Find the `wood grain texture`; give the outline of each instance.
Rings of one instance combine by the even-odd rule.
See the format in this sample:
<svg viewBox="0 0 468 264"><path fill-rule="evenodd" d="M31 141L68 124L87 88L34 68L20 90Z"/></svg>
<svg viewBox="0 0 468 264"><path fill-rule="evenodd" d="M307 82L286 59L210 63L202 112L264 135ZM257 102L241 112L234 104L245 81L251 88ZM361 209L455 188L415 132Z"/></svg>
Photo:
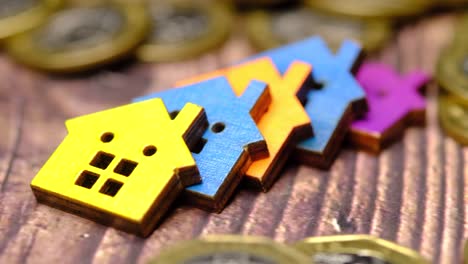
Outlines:
<svg viewBox="0 0 468 264"><path fill-rule="evenodd" d="M242 188L222 214L211 214L184 206L174 208L155 232L147 239L140 238L37 203L29 186L31 180L66 134L63 122L68 118L104 109L129 102L132 98L169 87L176 81L221 67L252 54L252 50L239 31L221 50L198 59L181 63L152 65L130 64L108 69L92 74L66 78L41 75L16 64L0 53L0 186L0 263L112 263L145 262L170 244L200 235L219 233L235 233L270 236L279 241L291 242L308 236L351 233L362 233L375 235L415 249L436 263L459 264L463 239L468 237L468 183L468 151L444 135L438 124L436 98L438 87L433 82L428 88L427 128L409 128L402 139L377 156L347 148L343 150L330 170L325 171L290 163L268 193L258 193ZM442 48L450 41L454 19L453 15L437 15L405 26L381 53L373 55L373 59L388 63L405 72L418 69L433 73L436 60Z"/></svg>

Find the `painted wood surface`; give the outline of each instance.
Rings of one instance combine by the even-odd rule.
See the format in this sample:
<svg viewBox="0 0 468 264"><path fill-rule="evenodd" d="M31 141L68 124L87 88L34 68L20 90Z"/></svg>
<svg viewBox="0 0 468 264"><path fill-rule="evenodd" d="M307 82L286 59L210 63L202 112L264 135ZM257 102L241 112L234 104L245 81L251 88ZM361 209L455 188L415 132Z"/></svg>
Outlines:
<svg viewBox="0 0 468 264"><path fill-rule="evenodd" d="M201 183L201 177L188 146L198 141L206 130L208 124L204 109L194 104L186 104L176 119L172 121L162 100L155 99L135 104L130 104L71 119L66 122L68 134L31 182L31 186L38 201L117 228L143 236L148 236L186 186Z"/></svg>
<svg viewBox="0 0 468 264"><path fill-rule="evenodd" d="M357 63L361 53L361 46L351 41L345 41L335 54L320 37L312 37L307 39L256 55L246 60L264 57L269 57L275 64L281 73L285 73L292 63L297 60L310 64L315 68L312 73L313 79L320 86L308 92L305 108L313 122L314 136L300 142L296 148L296 158L303 163L322 168L329 168L334 161L344 141L347 130L354 118L363 114L367 109L367 105L364 91L352 74L352 70Z"/></svg>
<svg viewBox="0 0 468 264"><path fill-rule="evenodd" d="M217 212L221 212L242 180L243 176L253 161L268 155L266 142L255 122L264 115L271 101L270 90L266 84L255 80L250 82L245 90L240 96L236 96L228 80L224 77L217 77L198 83L147 95L136 99L136 101L140 101L155 98L162 98L170 112L177 112L187 103L191 102L200 105L205 109L210 127L204 134L199 145L192 149L192 152L200 172L202 183L187 187L185 194L186 201L201 208Z"/></svg>
<svg viewBox="0 0 468 264"><path fill-rule="evenodd" d="M267 112L261 118L257 124L266 141L270 156L253 162L247 170L245 176L247 183L265 191L269 190L294 150L295 146L301 141L310 138L313 133L310 119L303 106L306 99L306 95L311 85L310 78L312 67L308 64L300 62L292 63L284 75L281 75L271 60L265 57L251 62L201 75L178 82L177 86L186 83L193 83L218 76L224 76L228 79L236 95L242 95L252 80L256 80L266 83L270 89L272 100Z"/></svg>
<svg viewBox="0 0 468 264"><path fill-rule="evenodd" d="M406 128L412 125L424 125L426 116L426 102L421 90L430 81L430 77L426 74L420 71L416 71L401 75L388 65L369 62L362 65L359 69L356 78L366 92L369 110L363 117L356 120L352 123L349 137L351 144L359 148L375 152L380 151L394 141L400 139Z"/></svg>
<svg viewBox="0 0 468 264"><path fill-rule="evenodd" d="M468 235L468 151L443 133L438 123L436 97L439 87L432 82L428 87L427 128L410 127L401 139L377 156L347 148L341 151L330 170L321 170L289 163L269 193L260 193L243 188L238 191L222 214L212 214L186 206L179 206L173 209L154 233L146 240L37 203L29 185L31 180L66 135L64 121L69 118L128 103L132 98L171 87L174 82L226 66L254 54L239 26L238 31L222 49L195 60L179 63L152 65L137 64L121 65L92 74L67 78L40 75L15 64L4 54L0 54L0 170L0 263L126 263L131 262L144 263L168 245L201 235L227 233L269 236L278 241L292 242L313 235L350 234L372 234L414 249L436 263L451 264L460 262L463 241ZM394 39L379 53L370 56L372 60L388 63L403 73L418 69L433 75L438 56L452 36L454 15L438 14L409 24L399 29Z"/></svg>

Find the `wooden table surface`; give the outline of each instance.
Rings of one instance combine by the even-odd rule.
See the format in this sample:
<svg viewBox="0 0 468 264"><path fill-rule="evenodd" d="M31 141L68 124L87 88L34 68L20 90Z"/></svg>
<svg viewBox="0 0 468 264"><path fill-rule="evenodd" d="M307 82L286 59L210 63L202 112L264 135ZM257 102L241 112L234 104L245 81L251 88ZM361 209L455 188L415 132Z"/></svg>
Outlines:
<svg viewBox="0 0 468 264"><path fill-rule="evenodd" d="M330 170L325 171L290 163L269 193L260 193L241 189L222 214L209 214L197 209L180 206L171 211L158 229L146 240L37 203L29 186L31 180L65 135L64 121L69 118L127 103L134 97L170 87L174 81L232 63L253 53L239 26L239 30L221 50L194 60L178 63L157 65L130 63L75 77L50 76L32 71L14 63L5 53L0 55L0 263L144 263L167 245L201 235L230 233L267 236L279 241L291 242L314 235L361 233L375 235L415 249L436 263L460 264L460 253L464 238L468 236L468 182L468 148L462 148L442 132L438 124L436 98L438 87L434 83L428 86L429 104L427 128L410 128L402 139L377 157L348 148L343 150ZM411 23L401 28L384 50L372 58L394 65L404 73L419 68L433 74L439 53L452 37L454 18L453 14L438 14Z"/></svg>

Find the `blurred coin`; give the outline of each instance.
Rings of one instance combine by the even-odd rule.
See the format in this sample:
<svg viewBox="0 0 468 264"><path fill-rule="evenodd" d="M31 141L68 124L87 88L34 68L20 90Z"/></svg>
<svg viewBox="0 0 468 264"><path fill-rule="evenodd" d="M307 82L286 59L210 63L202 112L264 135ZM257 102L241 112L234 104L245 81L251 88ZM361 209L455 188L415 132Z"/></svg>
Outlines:
<svg viewBox="0 0 468 264"><path fill-rule="evenodd" d="M198 56L223 44L228 37L231 30L231 14L225 5L213 3L208 4L196 3L189 1L163 1L153 0L148 3L148 8L151 14L153 25L153 29L145 44L140 47L137 52L138 58L143 61L152 62L160 62L182 60Z"/></svg>
<svg viewBox="0 0 468 264"><path fill-rule="evenodd" d="M442 53L439 59L437 67L437 79L441 86L443 88L450 93L468 102L468 44L464 44L456 43L455 45L449 48ZM461 42L464 43L468 43L468 42Z"/></svg>
<svg viewBox="0 0 468 264"><path fill-rule="evenodd" d="M344 235L340 236L314 237L303 240L295 245L297 249L309 256L314 264L411 264L429 264L429 262L413 250L406 248L385 240L366 235Z"/></svg>
<svg viewBox="0 0 468 264"><path fill-rule="evenodd" d="M440 7L460 7L467 6L468 4L468 0L435 0L434 3L435 6Z"/></svg>
<svg viewBox="0 0 468 264"><path fill-rule="evenodd" d="M257 8L274 7L293 4L299 2L298 0L230 0L228 1L233 3L237 6L243 8Z"/></svg>
<svg viewBox="0 0 468 264"><path fill-rule="evenodd" d="M28 30L36 26L44 20L56 8L60 5L60 0L0 0L0 39L4 39L6 38Z"/></svg>
<svg viewBox="0 0 468 264"><path fill-rule="evenodd" d="M308 5L319 10L344 15L363 18L383 18L400 17L417 15L427 10L432 4L434 0L382 0L378 1L372 0L332 0L334 1L326 0L307 0Z"/></svg>
<svg viewBox="0 0 468 264"><path fill-rule="evenodd" d="M463 262L464 264L468 264L468 240L465 241L464 251Z"/></svg>
<svg viewBox="0 0 468 264"><path fill-rule="evenodd" d="M255 46L262 50L266 50L303 39L313 35L319 35L324 38L331 47L335 49L339 48L345 39L352 39L361 43L366 50L370 51L378 49L389 37L391 30L389 24L382 20L366 20L338 17L321 13L305 7L297 7L273 12L259 11L252 13L247 19L249 36Z"/></svg>
<svg viewBox="0 0 468 264"><path fill-rule="evenodd" d="M219 264L293 264L308 264L309 262L307 257L298 251L285 245L277 243L265 238L226 235L228 236L212 236L197 240L188 241L170 248L150 263L155 264Z"/></svg>
<svg viewBox="0 0 468 264"><path fill-rule="evenodd" d="M100 4L70 7L59 11L51 16L45 23L32 31L19 35L9 40L6 44L7 51L19 61L32 67L51 72L73 72L90 69L113 61L129 54L143 41L146 35L149 23L145 11L141 6L133 4L121 4L108 2Z"/></svg>
<svg viewBox="0 0 468 264"><path fill-rule="evenodd" d="M460 143L464 145L468 145L468 101L465 101L458 97L452 96L442 96L439 100L439 117L441 125L447 134L456 140Z"/></svg>
<svg viewBox="0 0 468 264"><path fill-rule="evenodd" d="M456 24L456 28L454 33L453 44L451 45L455 45L459 46L463 45L468 46L468 13L466 13L458 19Z"/></svg>

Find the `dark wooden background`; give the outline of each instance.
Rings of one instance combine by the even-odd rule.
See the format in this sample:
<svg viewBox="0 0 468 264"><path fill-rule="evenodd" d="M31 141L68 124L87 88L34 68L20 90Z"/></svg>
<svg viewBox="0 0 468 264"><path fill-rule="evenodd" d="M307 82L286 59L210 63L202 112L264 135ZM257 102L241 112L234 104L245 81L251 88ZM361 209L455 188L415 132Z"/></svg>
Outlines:
<svg viewBox="0 0 468 264"><path fill-rule="evenodd" d="M240 27L223 49L194 60L171 64L150 65L132 63L76 77L54 77L32 71L15 63L5 54L0 54L0 263L144 263L167 245L201 235L230 233L269 236L278 241L292 242L308 236L353 233L372 234L415 249L436 263L460 263L463 240L468 236L468 224L466 216L468 209L468 166L464 165L468 159L468 148L462 148L450 138L446 137L438 126L436 98L438 88L435 83L428 86L429 104L427 128L409 128L403 139L378 156L356 151L348 148L343 150L331 170L323 171L290 163L280 179L267 194L241 189L222 214L211 214L187 207L179 207L171 211L160 227L147 239L139 238L37 203L29 187L32 178L67 133L63 122L68 118L127 103L135 96L170 87L174 81L232 63L255 52L244 38ZM454 14L439 14L412 22L398 30L396 37L374 58L394 65L404 73L419 68L433 74L440 50L450 41L453 33Z"/></svg>

